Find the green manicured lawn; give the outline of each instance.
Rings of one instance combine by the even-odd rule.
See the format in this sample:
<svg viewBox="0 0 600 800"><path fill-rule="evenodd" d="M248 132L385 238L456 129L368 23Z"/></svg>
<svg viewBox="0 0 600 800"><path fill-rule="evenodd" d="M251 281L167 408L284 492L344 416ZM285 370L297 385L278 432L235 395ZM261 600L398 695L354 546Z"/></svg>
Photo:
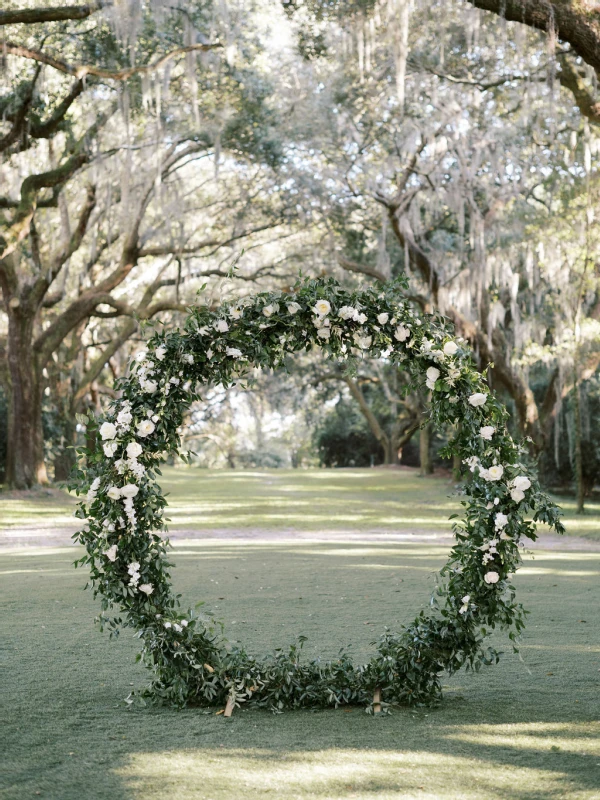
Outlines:
<svg viewBox="0 0 600 800"><path fill-rule="evenodd" d="M444 703L434 710L397 709L389 717L371 718L362 709L276 714L238 709L230 721L207 710L128 707L122 700L145 680L144 669L135 664L136 643L129 632L114 642L92 627L98 608L90 593L81 591L87 576L71 567L79 551L71 547L0 549L0 642L2 663L1 796L4 800L41 797L56 800L257 800L270 797L285 800L401 800L416 798L459 800L600 799L600 551L536 551L516 577L521 599L531 611L520 659L508 649L501 663L476 675L460 673L449 680ZM439 545L367 541L349 543L188 540L176 542L174 580L185 604L203 600L225 621L227 635L259 653L287 643L297 634L307 634L306 653L332 656L347 644L361 661L384 626L398 627L427 602L434 576L447 551ZM217 473L168 471L167 479L177 502L176 511L190 528L291 529L393 530L392 515L411 520L417 528L445 529L447 484L415 478L412 474L366 472ZM254 522L248 523L240 510L230 517L228 497L244 505ZM353 502L362 521L346 521ZM287 511L283 497L303 502Z"/></svg>
<svg viewBox="0 0 600 800"><path fill-rule="evenodd" d="M254 529L291 532L295 530L408 531L432 529L450 531L449 515L460 509L456 488L447 478L438 477L420 478L417 470L354 469L336 470L275 470L245 471L207 470L164 467L162 485L169 497L170 527L180 529L217 530ZM33 524L41 528L76 524L71 515L75 501L65 493L42 490L25 496L0 498L0 529ZM575 504L571 498L554 498L563 506L568 533L600 541L600 503L588 503L586 516L575 516Z"/></svg>

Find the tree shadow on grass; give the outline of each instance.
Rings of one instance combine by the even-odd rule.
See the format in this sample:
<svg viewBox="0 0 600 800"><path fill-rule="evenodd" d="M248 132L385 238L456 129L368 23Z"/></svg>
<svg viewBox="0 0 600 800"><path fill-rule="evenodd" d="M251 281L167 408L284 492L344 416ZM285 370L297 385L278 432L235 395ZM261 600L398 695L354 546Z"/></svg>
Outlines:
<svg viewBox="0 0 600 800"><path fill-rule="evenodd" d="M202 739L196 747L171 747L163 751L131 751L126 762L116 769L128 797L229 798L274 796L278 798L409 798L414 797L537 800L544 798L595 798L600 787L598 740L600 724L554 722L546 719L533 722L456 724L444 722L446 708L426 717L401 711L386 719L369 718L359 709L353 709L352 719L346 711L294 714L267 719L259 712L242 712L230 722L206 717L196 735ZM463 703L463 714L474 715Z"/></svg>
<svg viewBox="0 0 600 800"><path fill-rule="evenodd" d="M325 800L373 798L483 798L517 800L600 798L599 716L600 623L594 609L598 596L595 561L600 554L572 554L533 561L530 571L518 576L520 597L532 611L522 652L529 671L512 654L479 675L460 674L452 681L442 707L431 711L395 710L392 716L374 719L359 708L277 715L253 710L237 710L230 722L197 708L176 712L166 708L126 709L121 699L145 681L144 671L132 661L138 645L127 633L117 644L94 631L90 622L97 609L91 595L80 592L86 575L70 571L72 551L10 556L3 560L5 607L11 614L3 617L5 724L0 731L6 800L40 796L54 800L151 800L155 798L231 800L268 797ZM311 640L322 651L338 637L369 642L397 608L409 609L425 600L429 588L420 567L427 564L427 551L400 547L397 559L388 546L363 548L294 546L236 548L238 563L231 548L207 548L181 559L177 579L186 593L208 597L228 621L249 619L242 636L260 653L311 625Z"/></svg>

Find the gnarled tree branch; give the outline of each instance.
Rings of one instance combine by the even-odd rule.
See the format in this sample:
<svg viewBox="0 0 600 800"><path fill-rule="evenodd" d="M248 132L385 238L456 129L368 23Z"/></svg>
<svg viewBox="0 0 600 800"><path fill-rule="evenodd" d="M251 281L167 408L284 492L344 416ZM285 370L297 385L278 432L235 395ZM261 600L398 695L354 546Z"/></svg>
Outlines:
<svg viewBox="0 0 600 800"><path fill-rule="evenodd" d="M80 79L90 76L108 80L124 81L137 74L146 74L154 72L166 64L169 60L183 54L194 51L206 51L222 47L221 43L203 44L196 44L178 48L164 55L147 65L125 68L118 70L110 70L90 65L73 65L41 51L32 49L10 42L4 42L2 46L6 53L32 60L48 65L59 71Z"/></svg>
<svg viewBox="0 0 600 800"><path fill-rule="evenodd" d="M77 6L48 7L10 10L0 11L0 26L15 24L30 24L57 21L79 20L87 18L108 4L101 0L95 0L95 2L89 4Z"/></svg>

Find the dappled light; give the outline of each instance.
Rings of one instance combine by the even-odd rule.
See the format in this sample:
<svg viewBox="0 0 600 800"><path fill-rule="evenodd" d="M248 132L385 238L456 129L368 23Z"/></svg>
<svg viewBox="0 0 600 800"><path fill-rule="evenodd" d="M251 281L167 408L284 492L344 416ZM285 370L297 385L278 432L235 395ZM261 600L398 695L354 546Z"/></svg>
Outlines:
<svg viewBox="0 0 600 800"><path fill-rule="evenodd" d="M429 735L426 750L421 737L412 738L408 749L405 742L385 748L367 745L363 750L348 749L343 746L296 750L291 753L257 747L240 749L222 744L218 747L164 752L136 753L116 772L136 799L164 796L175 789L181 799L196 797L197 785L209 786L210 798L234 797L263 798L270 795L287 800L312 797L332 800L355 798L366 800L375 796L390 799L417 796L436 800L441 797L482 798L528 800L533 797L584 797L579 792L594 788L578 770L595 767L600 753L597 725L556 726L533 723L529 725L437 726ZM470 778L457 791L456 776L467 774ZM516 755L519 761L518 786L512 761Z"/></svg>
<svg viewBox="0 0 600 800"><path fill-rule="evenodd" d="M0 800L600 800L600 0L0 0L0 644L2 677Z"/></svg>

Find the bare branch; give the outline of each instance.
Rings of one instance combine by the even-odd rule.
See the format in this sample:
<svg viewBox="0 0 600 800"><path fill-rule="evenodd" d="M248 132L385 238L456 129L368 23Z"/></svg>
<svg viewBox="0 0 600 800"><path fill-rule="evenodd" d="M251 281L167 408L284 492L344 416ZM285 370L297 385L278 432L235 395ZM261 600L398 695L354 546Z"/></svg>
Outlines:
<svg viewBox="0 0 600 800"><path fill-rule="evenodd" d="M42 52L9 42L4 42L2 46L6 53L36 61L52 67L57 70L80 79L84 79L87 75L109 80L124 81L137 74L149 74L159 69L170 60L180 55L193 51L207 51L222 47L221 43L205 44L196 44L178 48L158 58L150 64L137 67L131 67L118 70L109 70L89 65L73 65Z"/></svg>
<svg viewBox="0 0 600 800"><path fill-rule="evenodd" d="M101 0L96 0L95 2L85 5L76 6L48 7L24 9L17 9L5 11L0 11L0 26L16 24L30 24L56 21L79 20L87 18L108 4Z"/></svg>
<svg viewBox="0 0 600 800"><path fill-rule="evenodd" d="M198 251L209 247L220 248L240 239L265 230L281 225L282 221L280 220L275 222L271 222L233 234L228 238L223 240L215 239L208 239L200 242L194 245L184 246L178 246L177 243L159 245L152 247L147 247L140 250L139 257L171 255L171 254L182 255L188 255L197 253Z"/></svg>

